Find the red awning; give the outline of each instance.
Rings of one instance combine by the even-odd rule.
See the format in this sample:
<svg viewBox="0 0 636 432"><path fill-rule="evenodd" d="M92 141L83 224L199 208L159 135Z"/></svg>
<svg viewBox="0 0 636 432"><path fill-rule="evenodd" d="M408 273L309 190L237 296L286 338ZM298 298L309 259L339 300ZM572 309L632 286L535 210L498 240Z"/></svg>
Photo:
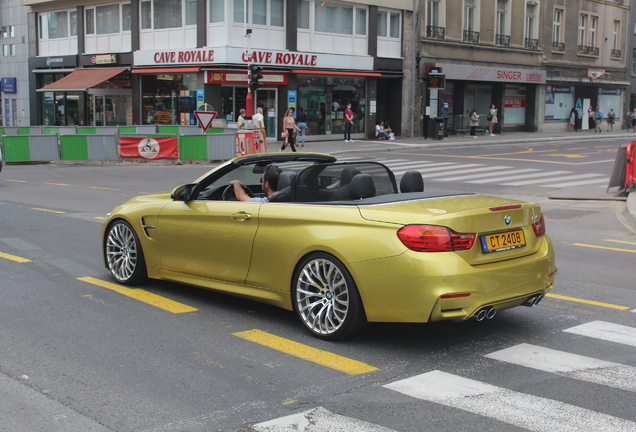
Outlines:
<svg viewBox="0 0 636 432"><path fill-rule="evenodd" d="M173 67L169 68L139 68L133 69L132 73L141 74L160 74L183 73L196 73L201 71L201 67Z"/></svg>
<svg viewBox="0 0 636 432"><path fill-rule="evenodd" d="M298 69L290 71L293 73L298 74L324 75L343 76L371 77L381 77L382 75L381 73L363 72L346 72L340 71L318 70L313 70Z"/></svg>
<svg viewBox="0 0 636 432"><path fill-rule="evenodd" d="M60 79L48 85L37 90L38 92L45 91L85 91L89 88L93 87L127 70L127 68L101 68L97 69L79 69Z"/></svg>

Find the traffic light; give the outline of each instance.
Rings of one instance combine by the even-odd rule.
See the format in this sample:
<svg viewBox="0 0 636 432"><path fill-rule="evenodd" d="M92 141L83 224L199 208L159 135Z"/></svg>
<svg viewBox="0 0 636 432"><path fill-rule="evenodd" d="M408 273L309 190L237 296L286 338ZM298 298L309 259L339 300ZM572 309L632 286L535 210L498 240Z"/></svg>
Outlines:
<svg viewBox="0 0 636 432"><path fill-rule="evenodd" d="M250 68L250 81L249 85L251 90L251 92L255 92L258 88L260 85L259 80L263 78L263 76L259 74L263 69L263 68L257 65L251 65Z"/></svg>

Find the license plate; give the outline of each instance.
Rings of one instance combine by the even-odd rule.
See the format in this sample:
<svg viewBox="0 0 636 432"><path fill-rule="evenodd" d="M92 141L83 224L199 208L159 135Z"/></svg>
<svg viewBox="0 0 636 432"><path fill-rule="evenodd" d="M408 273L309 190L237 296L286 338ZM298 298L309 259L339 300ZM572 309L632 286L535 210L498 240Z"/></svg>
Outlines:
<svg viewBox="0 0 636 432"><path fill-rule="evenodd" d="M507 250L524 247L526 243L523 230L517 230L495 234L481 236L482 252L488 253Z"/></svg>

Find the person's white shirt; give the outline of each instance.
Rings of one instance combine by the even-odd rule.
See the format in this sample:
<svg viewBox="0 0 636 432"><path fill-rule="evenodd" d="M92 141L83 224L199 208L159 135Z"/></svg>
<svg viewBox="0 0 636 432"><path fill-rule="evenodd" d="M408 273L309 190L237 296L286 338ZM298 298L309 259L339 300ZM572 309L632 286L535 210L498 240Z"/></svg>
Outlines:
<svg viewBox="0 0 636 432"><path fill-rule="evenodd" d="M263 124L264 119L263 114L257 113L252 116L252 119L260 129L264 128L264 122Z"/></svg>
<svg viewBox="0 0 636 432"><path fill-rule="evenodd" d="M383 133L384 129L382 125L376 125L375 130L376 128L376 136L378 136L382 131Z"/></svg>
<svg viewBox="0 0 636 432"><path fill-rule="evenodd" d="M338 111L340 106L338 102L336 100L334 103L333 101L332 107L332 111Z"/></svg>

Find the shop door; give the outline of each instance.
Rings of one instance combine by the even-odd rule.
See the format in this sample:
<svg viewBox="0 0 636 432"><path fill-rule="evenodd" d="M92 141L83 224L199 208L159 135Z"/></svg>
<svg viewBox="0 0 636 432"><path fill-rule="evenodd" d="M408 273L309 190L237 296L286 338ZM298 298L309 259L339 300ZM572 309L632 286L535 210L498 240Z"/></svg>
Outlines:
<svg viewBox="0 0 636 432"><path fill-rule="evenodd" d="M94 92L88 95L89 113L88 126L107 126L128 125L132 125L132 95L131 91L123 90L104 90L92 89Z"/></svg>
<svg viewBox="0 0 636 432"><path fill-rule="evenodd" d="M264 89L258 89L256 93L256 105L255 114L258 107L262 108L263 112L265 128L267 137L276 140L278 127L277 100L277 88L266 88Z"/></svg>

